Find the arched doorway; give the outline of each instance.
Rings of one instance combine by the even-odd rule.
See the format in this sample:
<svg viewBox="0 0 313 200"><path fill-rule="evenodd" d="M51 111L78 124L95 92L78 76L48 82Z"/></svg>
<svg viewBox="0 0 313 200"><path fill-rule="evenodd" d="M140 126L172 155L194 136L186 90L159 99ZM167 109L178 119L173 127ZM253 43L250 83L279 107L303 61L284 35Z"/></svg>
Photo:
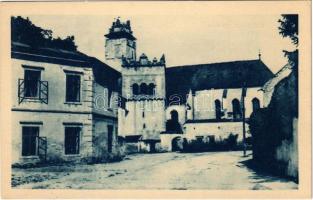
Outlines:
<svg viewBox="0 0 313 200"><path fill-rule="evenodd" d="M179 136L174 138L173 138L171 143L171 147L173 148L171 148L173 152L177 151L181 151L183 148L183 141L181 137Z"/></svg>

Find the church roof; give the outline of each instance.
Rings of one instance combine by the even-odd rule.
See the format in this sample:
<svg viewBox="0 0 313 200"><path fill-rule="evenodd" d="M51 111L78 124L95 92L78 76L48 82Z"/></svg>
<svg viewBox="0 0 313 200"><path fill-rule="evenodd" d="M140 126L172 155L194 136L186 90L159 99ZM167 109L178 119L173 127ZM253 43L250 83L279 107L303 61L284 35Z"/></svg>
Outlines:
<svg viewBox="0 0 313 200"><path fill-rule="evenodd" d="M260 59L254 60L237 61L217 63L208 64L190 65L170 67L166 68L166 88L167 100L172 95L177 95L181 96L183 102L185 102L186 94L188 94L190 89L196 91L210 89L240 88L245 84L247 88L248 87L261 87L270 79L274 76L272 72L269 69Z"/></svg>

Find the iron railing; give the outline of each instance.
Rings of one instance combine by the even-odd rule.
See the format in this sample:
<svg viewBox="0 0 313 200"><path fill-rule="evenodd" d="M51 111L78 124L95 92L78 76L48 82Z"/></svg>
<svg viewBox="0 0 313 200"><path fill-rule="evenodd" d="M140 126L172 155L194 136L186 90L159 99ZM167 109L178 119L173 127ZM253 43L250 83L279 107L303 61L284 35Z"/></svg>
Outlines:
<svg viewBox="0 0 313 200"><path fill-rule="evenodd" d="M41 160L46 161L47 155L47 138L45 137L41 137L37 136L37 143L38 141L37 151L38 155Z"/></svg>

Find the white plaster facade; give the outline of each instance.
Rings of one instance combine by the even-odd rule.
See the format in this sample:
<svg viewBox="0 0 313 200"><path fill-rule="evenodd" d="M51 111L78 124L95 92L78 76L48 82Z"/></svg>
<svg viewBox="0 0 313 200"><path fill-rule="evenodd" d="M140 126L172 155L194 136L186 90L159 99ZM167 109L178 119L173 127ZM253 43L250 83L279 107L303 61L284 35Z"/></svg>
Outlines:
<svg viewBox="0 0 313 200"><path fill-rule="evenodd" d="M202 119L216 119L216 115L215 102L217 100L221 102L221 106L223 113L224 111L224 116L222 116L222 119L232 119L232 115L233 109L232 102L234 99L238 99L242 106L242 88L232 88L230 89L227 88L223 89L216 89L197 91L196 90L195 95L189 95L187 101L192 107L187 112L187 119L199 120ZM252 88L247 88L246 92L245 101L245 115L248 119L253 110L253 106L252 99L258 99L261 108L263 106L263 92L261 91L261 87L254 87ZM226 97L223 97L224 90L226 90Z"/></svg>
<svg viewBox="0 0 313 200"><path fill-rule="evenodd" d="M30 156L22 156L22 127L29 126L34 127L39 127L39 137L36 141L36 148L39 148L39 138L46 138L47 143L46 150L46 160L50 162L67 161L89 161L94 159L105 160L108 156L120 153L117 144L117 132L118 128L117 121L117 104L108 105L104 107L99 105L99 99L104 102L109 102L106 93L109 89L95 82L92 66L79 66L67 64L57 64L50 60L49 62L39 61L35 59L24 59L16 56L22 55L25 52L16 52L12 58L12 73L14 76L11 83L13 92L11 97L12 107L12 163L18 163L42 161L42 153L37 149L35 154ZM33 100L27 99L20 101L18 94L23 95L23 91L20 91L23 84L19 87L19 79L24 79L25 70L39 70L41 75L40 81L47 81L48 85L47 103L42 102L35 98ZM64 151L65 137L65 127L70 126L80 127L79 140L79 154L66 155ZM80 76L80 102L66 102L66 76L69 72ZM112 126L112 151L108 153L108 126ZM118 92L112 91L111 99L116 98ZM41 55L33 55L37 58ZM63 60L60 57L58 61Z"/></svg>

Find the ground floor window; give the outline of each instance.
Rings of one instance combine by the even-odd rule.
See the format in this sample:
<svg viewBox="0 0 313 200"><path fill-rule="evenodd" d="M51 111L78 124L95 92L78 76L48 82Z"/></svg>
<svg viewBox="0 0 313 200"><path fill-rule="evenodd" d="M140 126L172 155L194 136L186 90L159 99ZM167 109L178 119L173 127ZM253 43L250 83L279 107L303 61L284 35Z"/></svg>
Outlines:
<svg viewBox="0 0 313 200"><path fill-rule="evenodd" d="M81 127L65 127L65 154L79 154L80 141L80 137Z"/></svg>
<svg viewBox="0 0 313 200"><path fill-rule="evenodd" d="M37 139L39 135L39 127L33 126L23 126L22 129L22 156L33 156L37 155Z"/></svg>
<svg viewBox="0 0 313 200"><path fill-rule="evenodd" d="M109 125L107 126L108 130L108 152L111 153L112 152L113 142L113 126L111 125Z"/></svg>

